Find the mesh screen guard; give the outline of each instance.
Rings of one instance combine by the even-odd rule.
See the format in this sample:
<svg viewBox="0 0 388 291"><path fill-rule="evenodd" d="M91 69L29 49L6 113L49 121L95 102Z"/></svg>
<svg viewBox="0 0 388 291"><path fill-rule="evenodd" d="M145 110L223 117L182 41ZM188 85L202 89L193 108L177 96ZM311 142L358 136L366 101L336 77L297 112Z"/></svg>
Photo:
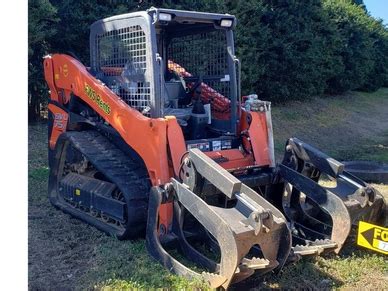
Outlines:
<svg viewBox="0 0 388 291"><path fill-rule="evenodd" d="M164 117L163 106L171 96L167 96L164 82L170 81L171 74L164 75L163 70L168 68L169 72L176 71L170 67L174 64L186 71L186 89L189 90L202 77L202 102L211 104L213 118L226 120L235 115L231 105L235 100L236 83L233 59L227 50L231 48L230 54L234 54L233 43L233 36L230 30L218 29L211 24L192 24L172 23L163 27L148 21L146 16L139 12L133 17L118 16L106 21L99 21L92 25L91 32L91 68L96 77L102 81L117 95L130 106L148 117ZM164 37L159 44L159 37ZM163 59L165 66L160 66ZM203 18L207 15L198 15ZM163 58L158 58L159 54Z"/></svg>
<svg viewBox="0 0 388 291"><path fill-rule="evenodd" d="M151 91L149 78L147 72L147 46L146 35L140 25L136 25L120 29L113 30L97 35L95 39L96 44L96 67L98 76L106 81L109 87L130 106L138 110L148 117L150 115L151 105Z"/></svg>
<svg viewBox="0 0 388 291"><path fill-rule="evenodd" d="M206 103L212 103L212 110L215 116L220 118L220 112L230 112L229 104L230 94L231 93L230 78L228 71L228 56L225 31L221 30L214 30L216 31L205 32L183 36L178 38L173 38L170 43L167 52L168 64L168 68L172 71L183 73L179 75L187 77L203 78L202 89L202 100ZM227 115L223 117L229 118Z"/></svg>

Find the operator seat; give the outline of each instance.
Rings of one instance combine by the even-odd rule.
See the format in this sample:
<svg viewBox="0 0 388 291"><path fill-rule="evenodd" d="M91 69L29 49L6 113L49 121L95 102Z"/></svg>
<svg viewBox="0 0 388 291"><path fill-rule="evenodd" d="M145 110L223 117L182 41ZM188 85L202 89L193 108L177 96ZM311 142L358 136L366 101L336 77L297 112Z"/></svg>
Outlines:
<svg viewBox="0 0 388 291"><path fill-rule="evenodd" d="M192 112L192 106L185 107L191 103L191 96L186 91L186 86L184 80L179 77L171 72L167 72L165 79L169 81L165 81L165 95L166 97L165 102L164 115L172 115L177 118L178 122L181 126L186 126Z"/></svg>

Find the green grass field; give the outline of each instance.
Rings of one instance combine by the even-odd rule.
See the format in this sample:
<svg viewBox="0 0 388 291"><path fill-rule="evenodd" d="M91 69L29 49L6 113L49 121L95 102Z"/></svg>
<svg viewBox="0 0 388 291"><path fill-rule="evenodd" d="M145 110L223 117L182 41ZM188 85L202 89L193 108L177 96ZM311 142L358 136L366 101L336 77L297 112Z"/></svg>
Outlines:
<svg viewBox="0 0 388 291"><path fill-rule="evenodd" d="M119 241L57 210L49 204L47 197L47 179L48 175L47 154L47 127L43 124L29 125L29 289L88 289L119 290L135 288L207 289L206 285L200 282L191 282L171 274L147 255L144 240L132 241ZM345 96L313 99L307 103L295 102L274 106L273 111L276 156L280 160L286 138L295 136L319 148L335 158L342 160L372 160L388 162L388 89L384 88L372 94L356 92L352 92ZM257 289L279 288L328 289L388 289L388 268L387 257L356 247L352 238L339 256L334 255L324 258L314 258L304 259L296 264L286 266L278 275L270 274L264 277L254 277L230 289L252 288ZM375 185L384 196L388 199L388 185Z"/></svg>

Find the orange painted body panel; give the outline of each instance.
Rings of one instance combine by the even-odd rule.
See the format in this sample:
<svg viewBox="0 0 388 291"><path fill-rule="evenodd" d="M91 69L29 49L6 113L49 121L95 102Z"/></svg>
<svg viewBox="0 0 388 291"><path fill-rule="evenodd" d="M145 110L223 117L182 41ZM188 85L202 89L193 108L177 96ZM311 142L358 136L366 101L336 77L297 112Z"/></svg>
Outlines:
<svg viewBox="0 0 388 291"><path fill-rule="evenodd" d="M251 117L250 118L250 113L244 110L241 110L241 116L239 124L240 128L239 129L241 136L241 140L243 148L248 152L248 153L253 155L253 151L248 131L250 125L248 121Z"/></svg>
<svg viewBox="0 0 388 291"><path fill-rule="evenodd" d="M48 109L53 115L53 126L50 135L49 145L50 149L54 150L57 141L59 137L62 133L66 131L68 118L68 113L64 110L52 104L48 104Z"/></svg>
<svg viewBox="0 0 388 291"><path fill-rule="evenodd" d="M269 144L266 119L266 116L264 112L250 112L251 118L251 123L248 130L249 135L253 153L254 154L255 164L259 166L263 166L270 165L271 161L270 160Z"/></svg>
<svg viewBox="0 0 388 291"><path fill-rule="evenodd" d="M98 113L113 127L117 130L126 143L134 149L142 158L147 168L151 181L152 185L159 185L167 183L170 179L167 157L167 120L162 118L154 119L146 117L136 110L130 107L107 87L91 75L83 65L73 58L69 56L60 54L55 54L50 58L45 58L45 76L50 77L50 68L52 68L51 74L54 75L54 84L49 84L52 91L58 88L71 92L82 99Z"/></svg>
<svg viewBox="0 0 388 291"><path fill-rule="evenodd" d="M57 89L55 85L55 80L54 82L55 75L53 74L53 70L54 71L52 58L48 57L44 59L44 73L45 79L50 89L50 98L51 100L59 102L58 98L58 94Z"/></svg>
<svg viewBox="0 0 388 291"><path fill-rule="evenodd" d="M172 162L174 173L176 177L179 177L179 172L181 164L182 157L186 151L186 146L182 130L177 121L175 117L171 116L166 116L168 123L167 132L168 146Z"/></svg>
<svg viewBox="0 0 388 291"><path fill-rule="evenodd" d="M168 231L168 228L171 227L173 219L173 202L168 202L160 205L159 210L159 227L158 232L160 235L164 235L166 233L161 233L161 225L162 227L162 224L165 229L165 231Z"/></svg>
<svg viewBox="0 0 388 291"><path fill-rule="evenodd" d="M254 161L252 155L244 155L240 150L236 149L231 149L227 150L215 151L209 152L205 152L206 155L217 162L218 163L224 168L228 170L234 170L254 165Z"/></svg>

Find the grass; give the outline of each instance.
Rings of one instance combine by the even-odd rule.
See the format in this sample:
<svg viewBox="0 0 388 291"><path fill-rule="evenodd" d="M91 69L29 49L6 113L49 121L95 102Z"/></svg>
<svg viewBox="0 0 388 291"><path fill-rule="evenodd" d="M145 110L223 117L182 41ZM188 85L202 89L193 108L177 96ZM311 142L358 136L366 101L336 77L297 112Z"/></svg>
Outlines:
<svg viewBox="0 0 388 291"><path fill-rule="evenodd" d="M348 250L353 249L352 253L346 252L342 255L323 258L322 257L312 258L305 258L301 261L286 267L281 271L280 275L271 274L263 279L258 278L252 285L259 289L276 288L287 289L291 287L298 289L354 289L370 289L383 290L388 287L388 269L385 256L377 254L369 253L368 251L355 249L351 246L347 246Z"/></svg>
<svg viewBox="0 0 388 291"><path fill-rule="evenodd" d="M388 88L383 88L374 93L352 92L342 96L329 96L325 98L314 98L310 101L305 103L298 101L273 106L273 119L275 146L276 155L279 161L283 153L285 141L290 137L295 136L317 147L326 153L339 160L376 160L388 163Z"/></svg>
<svg viewBox="0 0 388 291"><path fill-rule="evenodd" d="M54 209L47 201L47 187L48 171L47 167L32 169L29 174L29 209L29 251L30 255L29 264L36 264L35 268L29 268L29 274L30 288L40 288L45 287L51 289L52 280L58 280L56 287L82 288L93 289L118 290L139 288L144 289L156 288L189 289L196 288L207 289L203 282L195 281L190 281L178 276L174 276L160 265L150 258L146 250L144 240L134 241L120 241L112 237L109 237L95 229ZM66 272L64 279L44 268L42 263L50 265L52 269L57 267ZM52 248L44 249L41 240L52 240ZM36 278L38 272L47 272L37 284L31 284ZM43 259L35 255L39 252L44 256L57 252L52 260L47 258ZM78 244L88 245L86 254L83 248L77 249ZM51 219L55 220L51 228L47 226ZM75 281L70 280L73 276L77 276ZM42 259L41 263L36 260ZM57 228L56 232L52 227ZM66 224L64 228L61 224Z"/></svg>
<svg viewBox="0 0 388 291"><path fill-rule="evenodd" d="M29 126L29 232L29 289L95 289L112 290L135 289L168 288L181 290L186 289L208 289L204 283L197 280L191 281L181 277L173 275L149 256L146 250L144 240L132 241L120 241L101 232L94 228L55 209L49 202L47 196L47 182L49 172L47 158L47 127L44 123Z"/></svg>
<svg viewBox="0 0 388 291"><path fill-rule="evenodd" d="M47 167L41 167L43 168L38 168L30 171L29 174L29 178L33 179L31 180L36 180L41 181L43 178L43 180L47 179L49 172L49 168Z"/></svg>
<svg viewBox="0 0 388 291"><path fill-rule="evenodd" d="M47 127L43 124L30 125L29 146L29 289L87 289L110 290L145 289L208 289L204 283L197 281L192 281L173 275L148 256L144 240L132 241L118 241L52 207L47 198L47 180L48 176L47 153ZM345 96L313 99L307 103L291 102L281 106L274 106L273 115L276 155L280 160L287 137L296 136L338 159L371 159L388 163L388 89L384 88L374 93L352 92ZM386 257L357 247L351 239L341 254L322 258L306 258L296 264L288 265L278 274L272 274L262 277L253 277L239 284L235 285L230 289L269 289L273 288L330 289L388 289L388 266ZM374 185L384 196L388 199L388 185Z"/></svg>
<svg viewBox="0 0 388 291"><path fill-rule="evenodd" d="M86 275L84 279L88 281L100 282L93 286L98 289L115 289L142 288L146 289L155 288L159 288L188 289L205 287L204 283L197 281L190 281L178 276L173 275L163 268L160 264L156 264L149 256L145 247L144 241L140 240L135 242L128 242L124 243L114 239L109 239L99 246L96 267L92 269Z"/></svg>

